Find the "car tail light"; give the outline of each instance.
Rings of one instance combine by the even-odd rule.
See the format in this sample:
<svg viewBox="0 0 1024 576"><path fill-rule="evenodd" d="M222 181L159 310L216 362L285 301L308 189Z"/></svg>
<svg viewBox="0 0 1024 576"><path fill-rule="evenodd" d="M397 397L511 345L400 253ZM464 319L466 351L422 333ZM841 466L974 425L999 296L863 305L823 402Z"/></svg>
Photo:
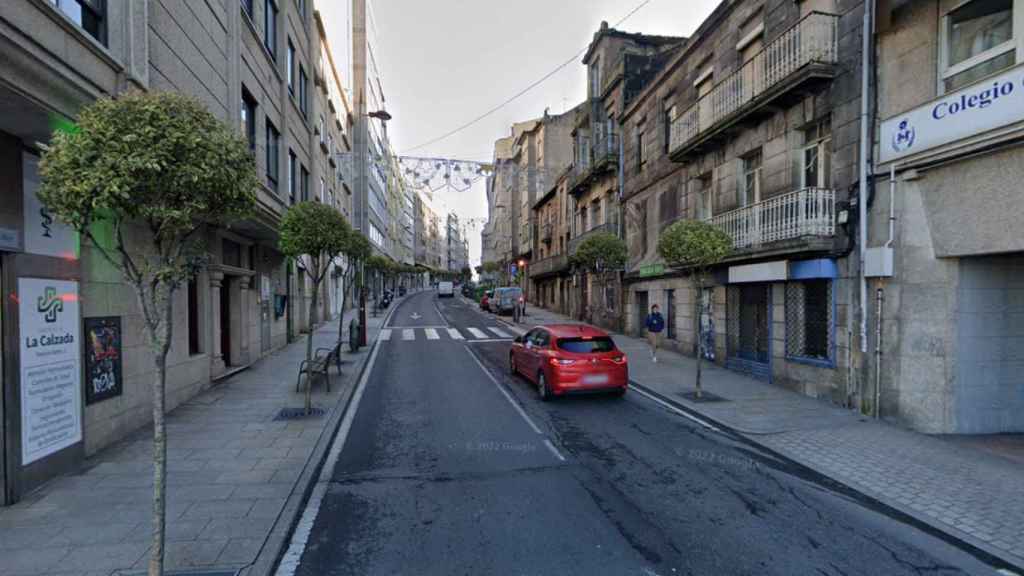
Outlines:
<svg viewBox="0 0 1024 576"><path fill-rule="evenodd" d="M627 361L626 356L622 355L624 356L619 356L611 358L610 360L615 363L618 364L626 364Z"/></svg>
<svg viewBox="0 0 1024 576"><path fill-rule="evenodd" d="M549 363L553 366L565 366L574 364L577 361L570 359L549 358Z"/></svg>

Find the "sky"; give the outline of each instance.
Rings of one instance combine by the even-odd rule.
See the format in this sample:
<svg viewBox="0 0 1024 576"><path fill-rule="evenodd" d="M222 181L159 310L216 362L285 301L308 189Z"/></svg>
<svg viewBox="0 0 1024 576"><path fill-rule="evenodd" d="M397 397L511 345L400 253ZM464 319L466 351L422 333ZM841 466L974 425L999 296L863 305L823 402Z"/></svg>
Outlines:
<svg viewBox="0 0 1024 576"><path fill-rule="evenodd" d="M369 34L371 49L383 87L387 110L393 117L388 127L394 151L405 156L449 158L491 162L494 141L508 135L512 123L542 116L546 108L554 114L570 109L586 97L586 70L579 58L520 98L476 124L444 140L422 148L418 146L452 130L491 109L538 80L587 47L603 19L613 25L638 7L642 7L617 28L625 31L664 35L689 36L710 13L718 0L369 0ZM471 265L479 265L481 221L487 216L484 182L479 182L467 192L446 191L434 194L431 205L441 215L453 210L467 226ZM332 51L345 85L350 86L349 54L351 45L349 0L318 0L317 7L323 16Z"/></svg>

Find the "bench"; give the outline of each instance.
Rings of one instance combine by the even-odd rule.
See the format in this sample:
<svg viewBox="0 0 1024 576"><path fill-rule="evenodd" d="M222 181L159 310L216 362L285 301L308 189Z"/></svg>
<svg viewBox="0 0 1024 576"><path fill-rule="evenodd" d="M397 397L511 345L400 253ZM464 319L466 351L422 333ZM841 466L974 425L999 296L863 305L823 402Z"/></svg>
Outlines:
<svg viewBox="0 0 1024 576"><path fill-rule="evenodd" d="M301 391L301 381L303 373L307 375L307 384L312 387L312 378L318 374L322 375L325 379L327 392L330 393L329 357L325 356L317 356L310 360L303 360L300 365L297 380L296 392Z"/></svg>
<svg viewBox="0 0 1024 576"><path fill-rule="evenodd" d="M314 354L318 359L322 351L327 353L324 357L328 365L332 363L335 364L340 375L342 362L341 356L343 340L339 338L331 347L325 347L317 348Z"/></svg>

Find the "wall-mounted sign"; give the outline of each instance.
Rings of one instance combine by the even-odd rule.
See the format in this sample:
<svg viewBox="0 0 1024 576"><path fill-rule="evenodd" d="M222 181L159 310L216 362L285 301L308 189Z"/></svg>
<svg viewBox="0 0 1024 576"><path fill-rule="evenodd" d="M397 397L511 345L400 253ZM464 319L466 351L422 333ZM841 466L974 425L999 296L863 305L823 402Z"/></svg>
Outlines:
<svg viewBox="0 0 1024 576"><path fill-rule="evenodd" d="M271 284L270 279L268 275L260 275L260 286L261 302L269 302L271 298Z"/></svg>
<svg viewBox="0 0 1024 576"><path fill-rule="evenodd" d="M639 271L639 276L642 277L658 276L664 273L664 265L660 264L649 264L641 267Z"/></svg>
<svg viewBox="0 0 1024 576"><path fill-rule="evenodd" d="M122 395L123 390L122 353L122 334L120 317L84 318L84 330L85 396L87 405Z"/></svg>
<svg viewBox="0 0 1024 576"><path fill-rule="evenodd" d="M20 328L20 364L22 464L26 465L82 440L81 407L78 282L31 278L18 278L18 293Z"/></svg>
<svg viewBox="0 0 1024 576"><path fill-rule="evenodd" d="M79 259L79 248L78 235L73 229L59 221L43 206L37 195L40 181L38 171L39 158L29 153L23 153L23 203L24 225L24 252L75 260Z"/></svg>
<svg viewBox="0 0 1024 576"><path fill-rule="evenodd" d="M1024 120L1024 64L1013 68L1004 73L943 96L928 103L883 121L880 128L879 161L885 163L925 151L952 142Z"/></svg>

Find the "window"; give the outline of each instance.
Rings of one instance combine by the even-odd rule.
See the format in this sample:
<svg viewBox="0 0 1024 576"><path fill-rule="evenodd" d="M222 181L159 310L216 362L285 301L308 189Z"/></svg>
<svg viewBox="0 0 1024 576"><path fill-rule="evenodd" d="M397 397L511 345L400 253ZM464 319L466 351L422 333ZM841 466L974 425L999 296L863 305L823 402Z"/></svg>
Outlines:
<svg viewBox="0 0 1024 576"><path fill-rule="evenodd" d="M276 61L277 21L277 6L275 0L265 0L265 14L264 43L272 58Z"/></svg>
<svg viewBox="0 0 1024 576"><path fill-rule="evenodd" d="M676 318L675 289L665 289L666 303L666 337L671 340L675 340L677 337L676 324Z"/></svg>
<svg viewBox="0 0 1024 576"><path fill-rule="evenodd" d="M300 168L300 183L301 201L305 202L309 200L309 178L310 174L303 164Z"/></svg>
<svg viewBox="0 0 1024 576"><path fill-rule="evenodd" d="M256 141L255 120L255 114L257 105L254 99L243 86L242 92L241 113L241 129L248 141L250 152L255 152Z"/></svg>
<svg viewBox="0 0 1024 576"><path fill-rule="evenodd" d="M267 143L266 152L268 186L276 192L279 174L279 143L280 135L278 131L268 118L266 122L266 133Z"/></svg>
<svg viewBox="0 0 1024 576"><path fill-rule="evenodd" d="M198 299L199 295L197 279L194 277L189 279L187 289L188 338L189 355L193 356L201 353L200 349L199 340L200 329L199 322L199 304Z"/></svg>
<svg viewBox="0 0 1024 576"><path fill-rule="evenodd" d="M701 220L707 220L713 217L713 176L710 172L698 177L696 182L697 186L697 204L696 208L697 214L697 218Z"/></svg>
<svg viewBox="0 0 1024 576"><path fill-rule="evenodd" d="M786 283L786 356L831 363L833 347L833 281L826 279Z"/></svg>
<svg viewBox="0 0 1024 576"><path fill-rule="evenodd" d="M822 120L817 122L810 128L804 131L804 146L801 152L801 187L805 188L810 187L831 188L831 121L829 116Z"/></svg>
<svg viewBox="0 0 1024 576"><path fill-rule="evenodd" d="M241 5L246 14L251 20L253 16L254 11L253 0L241 0Z"/></svg>
<svg viewBox="0 0 1024 576"><path fill-rule="evenodd" d="M598 58L594 63L591 64L590 71L590 93L592 98L599 97L602 83L600 61Z"/></svg>
<svg viewBox="0 0 1024 576"><path fill-rule="evenodd" d="M288 169L288 191L290 204L294 204L296 196L296 172L297 158L293 150L289 150Z"/></svg>
<svg viewBox="0 0 1024 576"><path fill-rule="evenodd" d="M287 80L289 92L293 95L295 94L295 49L290 37L287 43Z"/></svg>
<svg viewBox="0 0 1024 576"><path fill-rule="evenodd" d="M1016 63L1016 46L1013 27L1014 0L972 0L948 12L943 19L941 62L941 88L945 91L955 90Z"/></svg>
<svg viewBox="0 0 1024 576"><path fill-rule="evenodd" d="M665 109L664 136L664 149L665 153L669 153L671 142L671 137L672 127L678 116L678 109L677 105L666 102L664 104Z"/></svg>
<svg viewBox="0 0 1024 576"><path fill-rule="evenodd" d="M638 158L637 169L638 172L642 171L646 161L647 155L645 133L642 126L637 128L636 144L637 150L637 160Z"/></svg>
<svg viewBox="0 0 1024 576"><path fill-rule="evenodd" d="M662 192L659 198L659 217L662 228L666 227L670 223L676 219L678 215L678 193L673 188Z"/></svg>
<svg viewBox="0 0 1024 576"><path fill-rule="evenodd" d="M320 142L322 145L326 143L325 137L326 139L325 130L325 120L323 115L321 113L319 120L319 126L318 130Z"/></svg>
<svg viewBox="0 0 1024 576"><path fill-rule="evenodd" d="M639 253L641 258L647 254L648 247L647 212L647 202L645 198L637 203L637 225L639 237Z"/></svg>
<svg viewBox="0 0 1024 576"><path fill-rule="evenodd" d="M101 44L106 45L107 41L106 32L106 0L49 0L52 4Z"/></svg>
<svg viewBox="0 0 1024 576"><path fill-rule="evenodd" d="M308 78L304 67L301 63L299 66L299 107L304 117L308 117Z"/></svg>
<svg viewBox="0 0 1024 576"><path fill-rule="evenodd" d="M306 0L296 0L296 4L298 9L298 11L301 16L305 17L306 13Z"/></svg>
<svg viewBox="0 0 1024 576"><path fill-rule="evenodd" d="M320 179L320 185L319 192L317 200L318 200L322 203L326 201L326 185L325 181L322 176Z"/></svg>
<svg viewBox="0 0 1024 576"><path fill-rule="evenodd" d="M612 352L616 350L613 340L609 337L603 337L581 338L574 337L572 338L561 338L557 339L557 345L559 349L572 353L578 353L582 354Z"/></svg>
<svg viewBox="0 0 1024 576"><path fill-rule="evenodd" d="M760 201L761 174L762 154L759 148L741 159L742 171L740 182L740 206L746 206Z"/></svg>

